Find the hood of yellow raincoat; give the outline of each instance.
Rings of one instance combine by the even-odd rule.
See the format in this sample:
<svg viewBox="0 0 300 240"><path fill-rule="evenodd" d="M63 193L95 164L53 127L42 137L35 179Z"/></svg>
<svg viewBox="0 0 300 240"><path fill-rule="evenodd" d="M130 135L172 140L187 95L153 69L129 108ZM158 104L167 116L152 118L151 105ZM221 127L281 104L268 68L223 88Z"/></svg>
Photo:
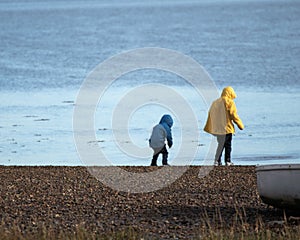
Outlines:
<svg viewBox="0 0 300 240"><path fill-rule="evenodd" d="M235 99L237 97L235 92L233 88L230 86L226 87L225 87L222 92L221 97L225 97L231 99Z"/></svg>

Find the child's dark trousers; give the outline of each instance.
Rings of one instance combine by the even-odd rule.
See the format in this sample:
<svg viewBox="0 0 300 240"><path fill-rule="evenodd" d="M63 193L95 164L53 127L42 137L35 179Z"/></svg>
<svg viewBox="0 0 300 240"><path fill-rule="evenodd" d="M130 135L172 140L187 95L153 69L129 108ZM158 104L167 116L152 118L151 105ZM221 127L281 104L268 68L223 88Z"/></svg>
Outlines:
<svg viewBox="0 0 300 240"><path fill-rule="evenodd" d="M157 166L157 160L159 156L159 154L162 154L162 164L164 165L168 165L168 152L165 144L164 147L158 152L154 154L152 159L151 166Z"/></svg>
<svg viewBox="0 0 300 240"><path fill-rule="evenodd" d="M220 165L221 165L221 159L223 150L225 149L225 163L230 163L231 161L232 140L232 133L224 135L219 135L217 136L218 146L215 157L215 161Z"/></svg>

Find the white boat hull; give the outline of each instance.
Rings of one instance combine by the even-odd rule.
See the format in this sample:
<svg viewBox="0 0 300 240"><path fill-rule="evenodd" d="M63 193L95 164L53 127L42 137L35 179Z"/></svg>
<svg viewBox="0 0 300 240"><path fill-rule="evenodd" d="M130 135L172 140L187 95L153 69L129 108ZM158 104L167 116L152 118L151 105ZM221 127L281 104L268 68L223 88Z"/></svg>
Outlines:
<svg viewBox="0 0 300 240"><path fill-rule="evenodd" d="M300 210L300 164L278 164L274 165L256 166L257 180L257 185L259 194L263 202L270 205L280 208L292 209L296 209Z"/></svg>

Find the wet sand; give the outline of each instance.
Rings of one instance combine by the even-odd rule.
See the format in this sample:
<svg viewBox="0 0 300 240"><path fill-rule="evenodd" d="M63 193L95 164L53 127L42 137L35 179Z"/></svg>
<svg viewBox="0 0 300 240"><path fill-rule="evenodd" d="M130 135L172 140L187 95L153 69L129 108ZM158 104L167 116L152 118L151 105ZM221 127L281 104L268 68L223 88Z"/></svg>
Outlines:
<svg viewBox="0 0 300 240"><path fill-rule="evenodd" d="M130 228L147 235L162 238L189 238L196 235L205 228L230 228L238 222L242 222L247 231L255 231L258 219L267 226L270 222L283 220L283 211L268 206L260 201L257 190L255 167L251 166L215 167L206 177L198 178L199 166L193 166L180 178L172 184L160 190L148 193L130 194L116 191L106 186L92 176L85 167L29 167L0 166L0 173L1 183L0 188L1 228L9 231L13 224L24 233L34 231L42 227L60 232L73 232L79 227L101 234L115 232ZM142 172L155 170L155 167L122 167L128 171Z"/></svg>

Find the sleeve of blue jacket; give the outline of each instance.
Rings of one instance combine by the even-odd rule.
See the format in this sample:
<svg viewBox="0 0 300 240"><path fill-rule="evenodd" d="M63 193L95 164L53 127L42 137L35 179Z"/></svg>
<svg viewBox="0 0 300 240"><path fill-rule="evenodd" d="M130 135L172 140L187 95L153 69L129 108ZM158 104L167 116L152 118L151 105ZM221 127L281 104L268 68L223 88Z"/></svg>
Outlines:
<svg viewBox="0 0 300 240"><path fill-rule="evenodd" d="M170 148L173 144L172 133L170 128L167 128L170 130L166 130L167 132L167 139L168 145Z"/></svg>
<svg viewBox="0 0 300 240"><path fill-rule="evenodd" d="M166 135L168 146L171 147L173 145L172 132L170 127L165 123L161 123L161 124L164 128L166 130L167 136Z"/></svg>
<svg viewBox="0 0 300 240"><path fill-rule="evenodd" d="M168 145L170 148L173 144L173 142L171 128L173 124L173 120L171 116L169 115L164 115L161 119L160 124L163 125L164 129L165 129L167 134L167 139Z"/></svg>

